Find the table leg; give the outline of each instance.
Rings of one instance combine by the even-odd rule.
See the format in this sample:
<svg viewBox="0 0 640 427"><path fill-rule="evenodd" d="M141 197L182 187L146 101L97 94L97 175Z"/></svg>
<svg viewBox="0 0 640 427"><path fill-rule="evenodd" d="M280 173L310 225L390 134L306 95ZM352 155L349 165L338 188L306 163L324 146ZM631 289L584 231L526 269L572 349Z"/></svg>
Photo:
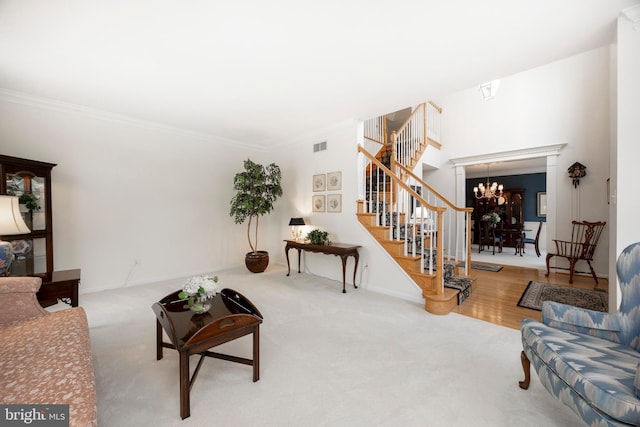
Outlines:
<svg viewBox="0 0 640 427"><path fill-rule="evenodd" d="M287 260L288 272L286 276L288 276L290 275L290 271L289 254L289 247L288 244L285 248L286 260Z"/></svg>
<svg viewBox="0 0 640 427"><path fill-rule="evenodd" d="M71 306L74 307L78 307L79 305L79 296L78 283L76 282L71 288L71 294L70 298Z"/></svg>
<svg viewBox="0 0 640 427"><path fill-rule="evenodd" d="M298 273L302 272L300 270L301 251L301 249L297 249L298 251Z"/></svg>
<svg viewBox="0 0 640 427"><path fill-rule="evenodd" d="M260 372L259 374L260 369L259 356L260 353L259 344L260 328L258 324L254 329L253 336L253 382L259 381Z"/></svg>
<svg viewBox="0 0 640 427"><path fill-rule="evenodd" d="M343 288L343 293L346 293L345 287L346 283L346 263L348 256L349 255L341 255L342 264Z"/></svg>
<svg viewBox="0 0 640 427"><path fill-rule="evenodd" d="M179 351L180 365L180 414L182 419L188 418L190 415L190 399L189 392L190 394L189 377L189 357L187 352Z"/></svg>
<svg viewBox="0 0 640 427"><path fill-rule="evenodd" d="M162 327L159 321L157 319L156 336L156 346L157 360L161 360L163 357L163 349L162 345L163 331Z"/></svg>
<svg viewBox="0 0 640 427"><path fill-rule="evenodd" d="M353 256L354 256L355 260L354 271L353 278L353 282L354 288L358 289L357 288L356 281L356 276L357 268L359 260L359 253L356 251Z"/></svg>

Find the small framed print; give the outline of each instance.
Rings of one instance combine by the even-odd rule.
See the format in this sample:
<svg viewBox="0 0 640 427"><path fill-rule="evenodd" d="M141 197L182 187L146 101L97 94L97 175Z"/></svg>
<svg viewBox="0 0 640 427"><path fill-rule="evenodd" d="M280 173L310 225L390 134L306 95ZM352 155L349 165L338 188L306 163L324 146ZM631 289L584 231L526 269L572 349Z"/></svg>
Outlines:
<svg viewBox="0 0 640 427"><path fill-rule="evenodd" d="M327 205L327 212L341 212L341 194L329 194L326 201Z"/></svg>
<svg viewBox="0 0 640 427"><path fill-rule="evenodd" d="M333 172L327 174L327 191L341 190L342 179L341 176L341 172Z"/></svg>
<svg viewBox="0 0 640 427"><path fill-rule="evenodd" d="M538 192L537 195L537 216L540 217L546 217L547 213L547 199L546 192Z"/></svg>
<svg viewBox="0 0 640 427"><path fill-rule="evenodd" d="M326 175L324 174L313 175L313 191L316 192L321 191L325 191L326 187Z"/></svg>
<svg viewBox="0 0 640 427"><path fill-rule="evenodd" d="M312 196L312 208L313 212L325 212L325 196L323 195L315 195L317 196Z"/></svg>

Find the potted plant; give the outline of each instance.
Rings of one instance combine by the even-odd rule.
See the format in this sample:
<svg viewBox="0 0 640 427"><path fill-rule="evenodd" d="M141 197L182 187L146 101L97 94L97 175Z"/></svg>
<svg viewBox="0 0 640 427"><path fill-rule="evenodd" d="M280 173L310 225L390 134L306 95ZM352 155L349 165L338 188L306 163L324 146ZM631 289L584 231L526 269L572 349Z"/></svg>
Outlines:
<svg viewBox="0 0 640 427"><path fill-rule="evenodd" d="M34 194L30 193L23 193L23 194L19 196L19 204L24 205L26 209L26 210L31 211L35 210L40 209L40 207L38 203L38 199Z"/></svg>
<svg viewBox="0 0 640 427"><path fill-rule="evenodd" d="M251 250L245 257L245 263L248 269L255 273L262 272L267 268L269 260L268 252L258 250L258 233L259 217L273 211L274 203L282 194L280 167L273 163L266 166L252 162L249 158L244 163L244 171L237 173L234 178L234 188L236 192L231 201L230 216L234 217L235 224L241 224L248 219L247 236ZM254 224L254 240L251 232L252 224Z"/></svg>
<svg viewBox="0 0 640 427"><path fill-rule="evenodd" d="M319 229L315 229L313 230L307 234L306 238L312 243L310 244L319 245L325 245L328 241L328 232L324 231L320 231Z"/></svg>

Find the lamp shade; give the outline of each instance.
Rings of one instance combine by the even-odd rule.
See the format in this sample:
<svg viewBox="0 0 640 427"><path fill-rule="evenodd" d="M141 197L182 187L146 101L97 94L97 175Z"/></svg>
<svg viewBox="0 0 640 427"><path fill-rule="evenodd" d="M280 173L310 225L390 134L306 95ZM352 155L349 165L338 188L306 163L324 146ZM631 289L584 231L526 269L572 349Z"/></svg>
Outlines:
<svg viewBox="0 0 640 427"><path fill-rule="evenodd" d="M411 217L411 219L419 219L417 220L423 219L427 219L430 215L429 210L423 206L419 207L417 207Z"/></svg>
<svg viewBox="0 0 640 427"><path fill-rule="evenodd" d="M291 218L289 224L289 226L302 226L306 225L303 218Z"/></svg>
<svg viewBox="0 0 640 427"><path fill-rule="evenodd" d="M18 197L12 196L0 195L0 235L10 235L30 233L30 230L25 223L20 212L19 205L19 201Z"/></svg>

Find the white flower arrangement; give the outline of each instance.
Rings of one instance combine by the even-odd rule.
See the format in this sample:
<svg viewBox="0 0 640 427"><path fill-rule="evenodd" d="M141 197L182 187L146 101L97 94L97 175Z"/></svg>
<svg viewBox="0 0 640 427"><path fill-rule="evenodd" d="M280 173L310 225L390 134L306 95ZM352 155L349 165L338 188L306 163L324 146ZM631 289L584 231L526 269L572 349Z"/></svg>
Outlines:
<svg viewBox="0 0 640 427"><path fill-rule="evenodd" d="M199 300L212 298L216 294L218 278L217 276L201 275L203 276L195 276L191 278L186 282L178 296L180 299L188 299L188 305L191 306L199 303Z"/></svg>
<svg viewBox="0 0 640 427"><path fill-rule="evenodd" d="M483 215L482 219L483 221L487 221L493 224L494 225L500 222L501 220L500 216L496 213L495 212L491 213Z"/></svg>

